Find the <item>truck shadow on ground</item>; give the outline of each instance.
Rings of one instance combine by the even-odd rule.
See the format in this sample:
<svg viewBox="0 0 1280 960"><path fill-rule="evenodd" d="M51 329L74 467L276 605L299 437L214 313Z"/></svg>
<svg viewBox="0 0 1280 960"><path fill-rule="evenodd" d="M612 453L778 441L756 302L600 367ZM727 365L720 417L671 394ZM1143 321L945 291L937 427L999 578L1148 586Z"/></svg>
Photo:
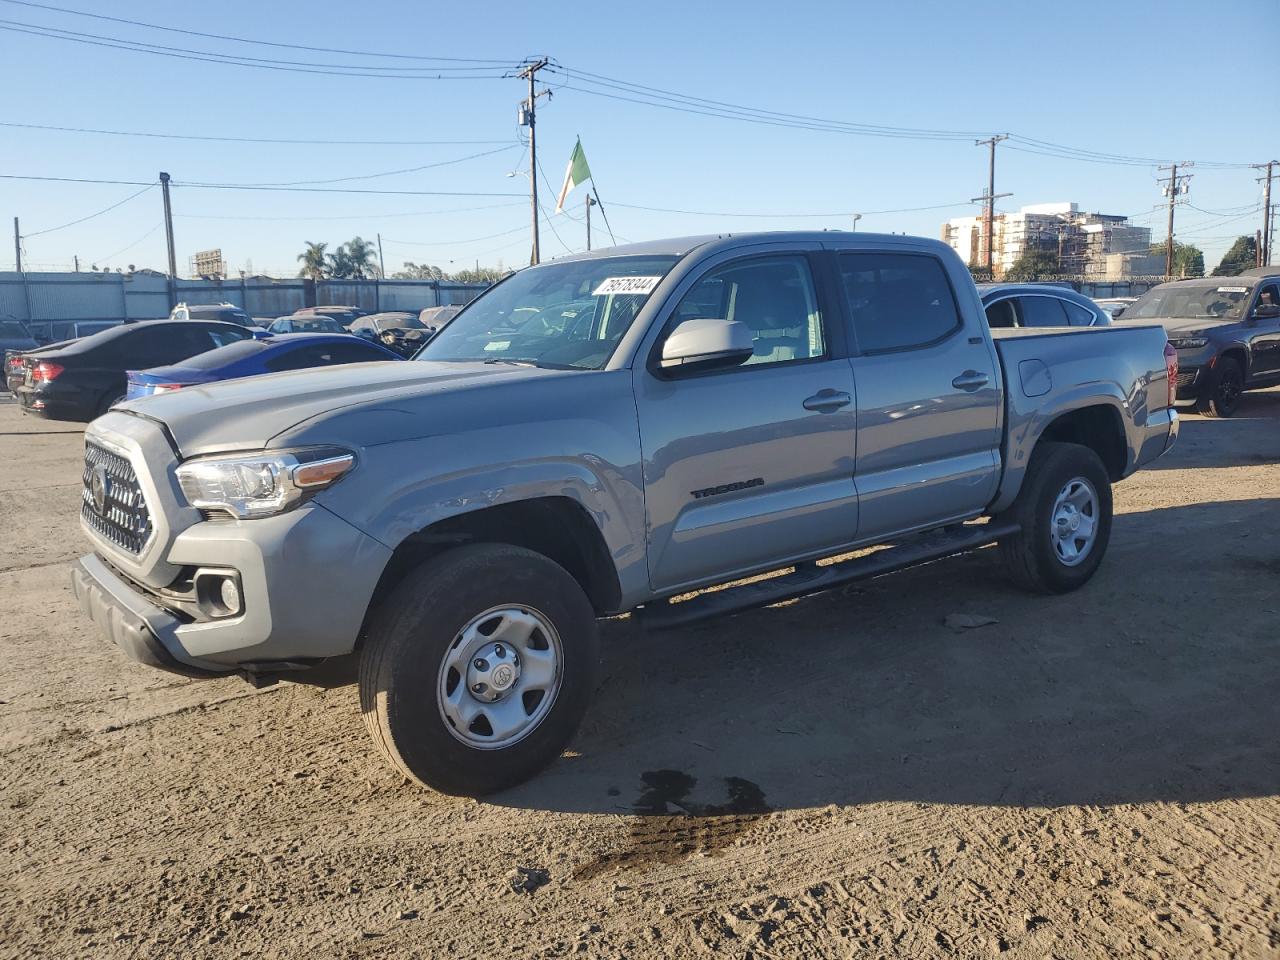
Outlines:
<svg viewBox="0 0 1280 960"><path fill-rule="evenodd" d="M1117 516L1108 561L1087 588L1065 596L1029 597L1005 585L993 550L956 558L846 589L688 629L647 636L626 620L606 624L604 682L573 749L542 776L490 800L503 805L574 812L635 813L656 818L646 830L676 834L669 851L714 847L771 810L894 801L1039 806L1201 801L1280 794L1280 631L1280 499L1260 499L1154 510ZM951 612L982 613L1000 622L976 629L952 630L941 622ZM690 829L688 817L706 817L704 825Z"/></svg>

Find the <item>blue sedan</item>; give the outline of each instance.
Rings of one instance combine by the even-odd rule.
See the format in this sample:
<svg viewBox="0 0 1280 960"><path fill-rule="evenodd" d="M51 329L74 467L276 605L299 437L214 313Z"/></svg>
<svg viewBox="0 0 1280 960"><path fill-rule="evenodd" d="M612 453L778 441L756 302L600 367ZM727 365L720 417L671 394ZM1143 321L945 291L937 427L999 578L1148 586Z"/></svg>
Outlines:
<svg viewBox="0 0 1280 960"><path fill-rule="evenodd" d="M198 355L176 365L127 372L127 400L168 392L190 386L269 373L350 363L377 361L402 361L402 357L380 345L346 334L319 334L274 335L259 339L246 339Z"/></svg>

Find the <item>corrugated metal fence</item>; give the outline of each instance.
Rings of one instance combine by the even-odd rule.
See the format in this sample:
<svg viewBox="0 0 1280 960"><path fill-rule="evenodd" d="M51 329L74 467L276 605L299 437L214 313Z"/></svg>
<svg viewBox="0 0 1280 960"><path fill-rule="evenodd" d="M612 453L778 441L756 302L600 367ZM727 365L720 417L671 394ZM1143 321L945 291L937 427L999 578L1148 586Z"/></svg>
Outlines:
<svg viewBox="0 0 1280 960"><path fill-rule="evenodd" d="M0 272L0 315L26 320L34 331L58 339L68 335L74 321L119 322L167 317L170 309L169 282L166 276L149 273L122 274L104 273L28 273ZM367 310L418 310L432 306L467 303L488 286L447 281L377 280L276 280L264 277L251 277L240 280L176 280L176 300L191 303L232 303L245 309L251 316L274 318L317 304L348 304Z"/></svg>

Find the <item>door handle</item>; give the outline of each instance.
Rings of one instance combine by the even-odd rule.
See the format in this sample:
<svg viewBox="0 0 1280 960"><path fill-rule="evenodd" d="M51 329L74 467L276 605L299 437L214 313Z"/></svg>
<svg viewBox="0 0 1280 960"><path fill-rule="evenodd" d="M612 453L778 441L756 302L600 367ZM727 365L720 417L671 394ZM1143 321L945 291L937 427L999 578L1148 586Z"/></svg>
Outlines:
<svg viewBox="0 0 1280 960"><path fill-rule="evenodd" d="M975 391L986 385L989 381L989 375L973 370L966 370L965 372L953 379L952 384L955 388L971 392Z"/></svg>
<svg viewBox="0 0 1280 960"><path fill-rule="evenodd" d="M811 411L830 412L846 406L853 401L849 393L826 388L803 401L804 408Z"/></svg>

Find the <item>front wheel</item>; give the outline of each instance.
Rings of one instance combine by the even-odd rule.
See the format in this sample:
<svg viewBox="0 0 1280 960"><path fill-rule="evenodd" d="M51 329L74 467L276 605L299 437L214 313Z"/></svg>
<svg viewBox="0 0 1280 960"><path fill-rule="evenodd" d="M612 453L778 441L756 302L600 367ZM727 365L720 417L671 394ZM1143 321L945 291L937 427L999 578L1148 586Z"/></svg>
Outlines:
<svg viewBox="0 0 1280 960"><path fill-rule="evenodd" d="M410 572L375 610L361 656L359 685L362 712L376 745L396 768L421 785L451 794L483 795L523 781L557 757L578 726L594 688L599 654L595 613L579 584L560 566L536 552L501 544L478 544L447 551Z"/></svg>
<svg viewBox="0 0 1280 960"><path fill-rule="evenodd" d="M1197 401L1197 412L1206 417L1215 418L1230 417L1237 411L1245 386L1244 374L1240 365L1235 359L1228 357L1219 360L1215 366L1209 383Z"/></svg>
<svg viewBox="0 0 1280 960"><path fill-rule="evenodd" d="M1041 442L1034 451L1017 498L1002 519L1011 519L1022 527L1019 533L1000 542L1001 553L1010 578L1022 588L1039 593L1063 593L1079 588L1093 576L1101 562L1109 541L1113 507L1110 479L1097 453L1082 445L1059 442Z"/></svg>

